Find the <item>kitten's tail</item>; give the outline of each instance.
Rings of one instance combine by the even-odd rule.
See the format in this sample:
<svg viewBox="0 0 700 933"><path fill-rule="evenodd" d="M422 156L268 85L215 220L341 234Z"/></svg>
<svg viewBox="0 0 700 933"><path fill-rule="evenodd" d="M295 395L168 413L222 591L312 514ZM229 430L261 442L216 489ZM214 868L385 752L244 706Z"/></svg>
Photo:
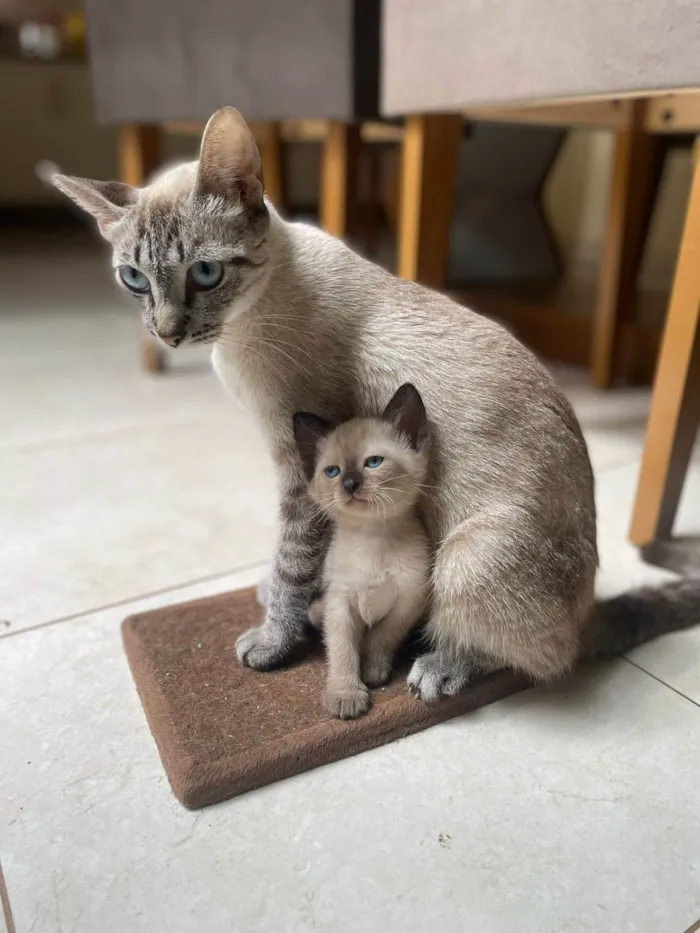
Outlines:
<svg viewBox="0 0 700 933"><path fill-rule="evenodd" d="M664 634L685 629L700 623L700 579L684 579L659 586L636 589L612 599L597 604L594 611L592 622L588 630L581 655L584 660L598 660L622 654L643 643Z"/></svg>

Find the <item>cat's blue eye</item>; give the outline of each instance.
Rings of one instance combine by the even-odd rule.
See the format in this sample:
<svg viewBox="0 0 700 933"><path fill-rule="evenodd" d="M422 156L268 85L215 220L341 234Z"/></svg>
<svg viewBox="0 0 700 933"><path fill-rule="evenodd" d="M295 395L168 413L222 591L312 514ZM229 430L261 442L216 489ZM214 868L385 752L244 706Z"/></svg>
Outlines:
<svg viewBox="0 0 700 933"><path fill-rule="evenodd" d="M119 275L124 285L133 292L138 293L145 293L150 291L150 283L147 276L134 267L126 265L119 268Z"/></svg>
<svg viewBox="0 0 700 933"><path fill-rule="evenodd" d="M376 455L371 456L365 460L365 466L369 468L375 468L379 467L384 460L384 457Z"/></svg>
<svg viewBox="0 0 700 933"><path fill-rule="evenodd" d="M325 475L330 478L336 478L340 473L340 467L336 465L332 465L325 468L324 471Z"/></svg>
<svg viewBox="0 0 700 933"><path fill-rule="evenodd" d="M197 261L188 269L188 276L194 284L199 290L209 290L214 288L219 285L223 277L223 264L217 261Z"/></svg>

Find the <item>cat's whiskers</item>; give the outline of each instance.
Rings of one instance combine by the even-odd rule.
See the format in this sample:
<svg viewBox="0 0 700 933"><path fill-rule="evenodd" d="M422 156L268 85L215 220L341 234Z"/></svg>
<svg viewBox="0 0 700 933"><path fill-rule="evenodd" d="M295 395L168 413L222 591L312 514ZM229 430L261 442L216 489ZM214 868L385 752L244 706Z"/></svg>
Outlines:
<svg viewBox="0 0 700 933"><path fill-rule="evenodd" d="M233 336L241 340L256 340L277 347L286 347L294 351L302 354L310 360L314 359L313 354L307 349L294 342L280 340L278 336L273 337L263 334L246 333L242 334L222 329L221 336ZM270 327L277 326L271 324Z"/></svg>
<svg viewBox="0 0 700 933"><path fill-rule="evenodd" d="M311 371L289 353L280 342L246 334L241 337L235 337L230 334L222 334L216 343L247 349L255 352L255 347L251 344L261 345L273 353L266 353L261 350L257 350L257 357L269 363L276 352L284 356L304 377L311 377Z"/></svg>

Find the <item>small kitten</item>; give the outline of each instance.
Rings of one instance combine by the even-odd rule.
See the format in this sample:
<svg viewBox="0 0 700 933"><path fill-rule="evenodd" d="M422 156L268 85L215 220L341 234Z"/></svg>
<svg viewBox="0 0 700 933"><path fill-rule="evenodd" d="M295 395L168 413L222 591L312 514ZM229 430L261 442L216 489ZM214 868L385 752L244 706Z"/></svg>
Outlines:
<svg viewBox="0 0 700 933"><path fill-rule="evenodd" d="M381 418L354 419L336 427L308 412L294 415L294 430L311 497L335 525L324 568L325 594L322 605L312 604L309 619L317 625L322 614L328 661L328 678L323 700L325 709L344 720L365 714L371 704L367 687L377 687L389 681L396 649L426 611L430 568L430 551L426 532L416 510L427 472L427 421L422 399L413 385L405 384L395 393Z"/></svg>

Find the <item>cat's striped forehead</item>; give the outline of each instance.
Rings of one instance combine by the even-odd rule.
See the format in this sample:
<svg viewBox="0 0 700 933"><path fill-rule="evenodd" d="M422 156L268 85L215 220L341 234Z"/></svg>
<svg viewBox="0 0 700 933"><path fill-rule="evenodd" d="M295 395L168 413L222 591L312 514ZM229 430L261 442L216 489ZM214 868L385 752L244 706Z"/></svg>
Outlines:
<svg viewBox="0 0 700 933"><path fill-rule="evenodd" d="M245 249L251 233L241 206L219 203L215 200L192 197L192 178L183 183L182 166L172 171L156 181L152 185L142 190L137 203L113 240L115 264L127 263L141 269L161 269L203 259L225 261Z"/></svg>

